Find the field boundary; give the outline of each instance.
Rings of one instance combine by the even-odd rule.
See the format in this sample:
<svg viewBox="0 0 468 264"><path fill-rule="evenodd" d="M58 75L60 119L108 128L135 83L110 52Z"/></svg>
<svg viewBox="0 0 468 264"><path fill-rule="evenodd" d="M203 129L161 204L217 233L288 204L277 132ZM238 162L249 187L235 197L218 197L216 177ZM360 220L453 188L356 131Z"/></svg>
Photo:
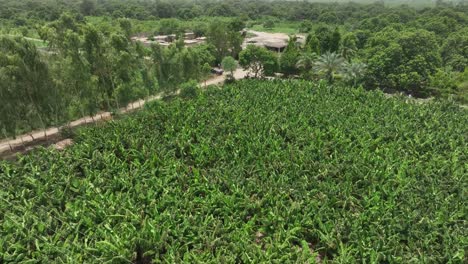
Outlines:
<svg viewBox="0 0 468 264"><path fill-rule="evenodd" d="M93 116L86 116L71 122L65 125L56 127L50 127L45 130L38 130L23 134L14 139L9 138L0 140L0 160L14 158L16 154L28 152L40 146L48 146L66 139L68 138L60 135L63 128L72 129L101 122L105 122L113 119L113 116L111 112L100 112ZM129 104L125 107L119 109L118 114L124 114L135 111L143 107L146 103L163 99L165 95L164 93L159 93L159 94L135 101ZM199 83L203 87L210 85L217 85L224 82L226 74L223 74ZM234 73L234 77L238 80L243 79L248 76L248 72L240 68L238 68ZM419 99L413 98L407 101L415 101L420 104L431 101L433 99ZM395 97L397 94L386 94L387 98ZM468 110L468 105L459 104L460 107ZM174 94L178 94L181 90L177 90ZM60 150L63 147L59 146Z"/></svg>
<svg viewBox="0 0 468 264"><path fill-rule="evenodd" d="M70 122L68 124L60 126L50 127L44 130L37 130L17 136L16 139L8 138L0 140L0 160L6 158L14 157L15 154L22 152L27 152L39 146L43 146L53 144L63 139L60 135L61 130L65 128L72 129L87 125L94 124L100 122L105 122L112 119L112 112L100 112L93 116L86 116ZM164 93L159 93L159 94L135 101L118 110L118 114L125 114L142 108L146 103L161 99L164 97ZM208 79L206 82L200 82L200 86L217 85L224 82L226 75L225 74ZM243 79L247 74L247 72L241 69L237 69L234 74L236 79ZM177 95L181 90L176 90Z"/></svg>

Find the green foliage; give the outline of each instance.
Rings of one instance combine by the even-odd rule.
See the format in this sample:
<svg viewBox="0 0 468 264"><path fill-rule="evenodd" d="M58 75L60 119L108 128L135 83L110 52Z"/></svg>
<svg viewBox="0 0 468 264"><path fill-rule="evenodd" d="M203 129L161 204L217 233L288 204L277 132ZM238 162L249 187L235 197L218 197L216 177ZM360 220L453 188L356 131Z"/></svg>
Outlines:
<svg viewBox="0 0 468 264"><path fill-rule="evenodd" d="M124 34L129 40L133 33L133 31L131 21L128 19L119 19L119 25L122 30Z"/></svg>
<svg viewBox="0 0 468 264"><path fill-rule="evenodd" d="M300 55L300 51L297 43L297 39L296 36L291 36L289 40L288 44L284 52L281 54L280 59L280 71L286 76L294 75L298 73L296 65L297 65Z"/></svg>
<svg viewBox="0 0 468 264"><path fill-rule="evenodd" d="M316 53L312 53L304 52L299 56L296 64L296 68L300 70L301 74L304 79L312 79L313 75L312 69L317 58L317 54Z"/></svg>
<svg viewBox="0 0 468 264"><path fill-rule="evenodd" d="M450 98L458 101L463 104L468 104L468 69L461 73L452 71L446 68L447 69L438 69L436 73L430 78L430 88L433 89L433 93L440 97L446 98Z"/></svg>
<svg viewBox="0 0 468 264"><path fill-rule="evenodd" d="M299 32L302 33L308 33L313 29L313 25L311 21L307 20L303 20L305 21L302 21L299 27Z"/></svg>
<svg viewBox="0 0 468 264"><path fill-rule="evenodd" d="M333 31L327 26L322 25L315 29L315 36L318 41L319 48L315 48L316 44L315 38L311 37L309 41L313 41L309 45L314 52L321 52L320 54L327 52L336 53L339 49L341 41L341 35L338 28Z"/></svg>
<svg viewBox="0 0 468 264"><path fill-rule="evenodd" d="M208 30L208 25L206 23L200 22L198 22L193 24L192 29L193 33L197 36L195 37L200 37L205 36Z"/></svg>
<svg viewBox="0 0 468 264"><path fill-rule="evenodd" d="M0 162L0 220L0 249L2 260L7 263L91 262L126 263L141 261L156 263L313 263L317 258L326 263L464 263L466 245L466 179L468 116L467 111L446 103L414 104L398 98L389 99L380 92L366 92L361 89L331 89L327 86L301 81L249 81L239 82L222 90L212 89L193 100L178 100L152 103L143 111L116 121L81 131L72 146L61 152L43 149L32 155L21 157L17 163Z"/></svg>
<svg viewBox="0 0 468 264"><path fill-rule="evenodd" d="M294 21L288 21L283 20L284 18L285 17L281 17L278 19L274 19L274 25L269 24L273 28L269 28L265 27L264 23L262 23L262 20L256 21L254 21L252 26L249 28L255 31L257 31L275 33L295 34L298 33L300 24L298 22Z"/></svg>
<svg viewBox="0 0 468 264"><path fill-rule="evenodd" d="M305 46L305 51L309 53L321 54L320 49L320 44L319 40L316 35L312 33L307 35Z"/></svg>
<svg viewBox="0 0 468 264"><path fill-rule="evenodd" d="M80 10L83 15L88 15L86 16L92 15L95 13L96 9L96 1L94 0L83 0L80 5Z"/></svg>
<svg viewBox="0 0 468 264"><path fill-rule="evenodd" d="M263 23L263 27L267 29L271 29L275 27L275 20L270 18L264 21L266 22Z"/></svg>
<svg viewBox="0 0 468 264"><path fill-rule="evenodd" d="M242 17L236 17L228 21L228 28L230 31L237 32L242 31L246 26L246 24L245 19L244 21Z"/></svg>
<svg viewBox="0 0 468 264"><path fill-rule="evenodd" d="M226 57L222 60L221 65L224 71L229 72L231 76L232 76L234 72L237 68L237 62L233 57L229 56L227 57Z"/></svg>
<svg viewBox="0 0 468 264"><path fill-rule="evenodd" d="M323 12L319 17L319 22L322 22L328 24L338 24L339 22L339 20L337 14L333 12Z"/></svg>
<svg viewBox="0 0 468 264"><path fill-rule="evenodd" d="M243 40L242 36L238 29L242 26L237 21L229 22L225 22L221 20L215 20L210 23L208 28L207 35L207 39L208 43L215 47L215 55L217 62L221 62L222 59L227 56L237 57L237 56L242 49L241 47Z"/></svg>
<svg viewBox="0 0 468 264"><path fill-rule="evenodd" d="M333 83L335 79L335 74L341 71L344 65L345 60L344 59L340 54L327 52L326 53L319 57L317 61L315 62L314 67L317 72L325 77L329 84Z"/></svg>
<svg viewBox="0 0 468 264"><path fill-rule="evenodd" d="M277 59L274 53L270 51L265 48L253 45L248 45L239 55L239 62L240 66L254 75L253 77L256 78L273 75L277 68Z"/></svg>
<svg viewBox="0 0 468 264"><path fill-rule="evenodd" d="M463 72L467 68L468 64L468 27L463 28L465 29L453 33L448 36L441 48L441 56L444 63L448 66L452 67L455 71Z"/></svg>
<svg viewBox="0 0 468 264"><path fill-rule="evenodd" d="M83 116L96 114L99 110L119 108L134 100L145 97L156 92L158 85L151 68L146 59L147 51L138 44L132 43L129 38L132 28L130 21L125 19L120 20L121 31L106 33L91 25L78 21L73 15L65 13L57 20L43 27L39 30L41 37L48 45L47 50L38 50L28 38L17 38L3 37L1 75L3 88L2 104L7 107L4 111L0 130L6 130L5 134L14 136L18 132L22 132L53 125L60 125L76 118ZM4 98L10 98L8 102L3 102Z"/></svg>
<svg viewBox="0 0 468 264"><path fill-rule="evenodd" d="M342 71L344 75L344 78L348 85L350 85L353 87L357 87L357 85L361 83L365 75L367 69L367 65L363 63L359 62L345 62L342 67Z"/></svg>
<svg viewBox="0 0 468 264"><path fill-rule="evenodd" d="M436 73L430 78L430 86L433 87L437 87L437 91L444 94L450 94L454 92L457 88L455 77L453 72L441 69L438 69Z"/></svg>
<svg viewBox="0 0 468 264"><path fill-rule="evenodd" d="M409 92L419 96L429 94L427 86L430 77L441 64L441 59L438 51L439 47L434 34L424 30L414 30L398 31L392 28L388 28L376 34L376 35L369 40L369 47L366 51L367 55L367 62L369 71L367 83L368 87L379 87L385 89L397 90Z"/></svg>
<svg viewBox="0 0 468 264"><path fill-rule="evenodd" d="M2 127L8 126L8 134L2 129L1 135L11 135L53 124L62 124L77 117L94 114L100 110L115 109L133 100L153 94L159 90L173 92L183 83L189 80L204 80L208 75L206 65L218 65L226 55L238 58L244 36L239 32L247 26L255 30L293 34L300 32L309 33L304 48L286 52L279 61L274 54L257 65L257 75L272 75L279 70L289 76L298 74L307 79L317 79L317 72L310 70L310 62L299 63L300 58L313 53L323 55L328 51L340 54L348 63L361 62L368 65L364 82L366 88L410 93L416 96L433 96L466 98L466 82L462 77L468 63L467 42L468 5L462 2L444 3L417 8L421 4L398 6L399 0L381 2L367 1L358 3L297 1L240 0L236 1L196 1L84 0L80 1L60 0L46 0L24 1L0 0L0 34L9 37L20 36L39 47L39 60L47 67L47 75L36 86L49 81L48 92L35 99L43 110L34 110L26 97L20 97L18 103L3 102L14 110L2 110ZM198 36L206 36L210 44L185 50L180 39L173 48L162 48L154 55L149 48L130 42L130 37L136 34L152 37L156 34L180 34L191 30ZM359 85L362 80L348 77L354 74L342 72L336 79L351 85ZM4 88L13 77L4 72ZM3 91L3 98L13 98L12 93ZM13 84L16 88L26 90L21 85ZM41 88L32 86L33 91ZM37 112L42 112L40 119Z"/></svg>
<svg viewBox="0 0 468 264"><path fill-rule="evenodd" d="M338 52L341 44L341 33L340 33L338 28L335 28L335 29L332 34L330 40L329 46L329 50L327 50L333 53L334 51L335 53Z"/></svg>
<svg viewBox="0 0 468 264"><path fill-rule="evenodd" d="M206 81L206 80L211 74L212 67L208 63L204 63L201 69L202 79Z"/></svg>
<svg viewBox="0 0 468 264"><path fill-rule="evenodd" d="M172 92L177 89L179 85L187 81L192 80L202 81L207 75L207 65L212 65L215 60L214 53L215 55L214 47L207 45L201 45L196 47L188 48L172 45L166 48L158 44L156 44L151 47L151 59L154 65L154 72L159 83L159 87L166 92Z"/></svg>
<svg viewBox="0 0 468 264"><path fill-rule="evenodd" d="M60 109L57 108L60 101L60 96L50 87L54 85L49 75L49 68L42 60L39 52L34 44L21 37L12 38L5 36L0 36L0 93L1 97L0 120L0 130L4 130L6 134L15 137L18 127L29 129L36 127L44 128L55 121L53 118L60 114Z"/></svg>
<svg viewBox="0 0 468 264"><path fill-rule="evenodd" d="M343 38L341 48L341 54L349 63L351 60L355 55L357 51L357 44L358 40L356 35L353 33L347 33Z"/></svg>
<svg viewBox="0 0 468 264"><path fill-rule="evenodd" d="M198 82L194 80L190 80L190 81L184 83L180 85L180 95L182 98L189 99L197 97L200 92L199 90L200 90Z"/></svg>
<svg viewBox="0 0 468 264"><path fill-rule="evenodd" d="M159 24L159 28L157 32L155 32L159 35L177 34L183 32L183 29L181 28L181 24L177 19L171 18L167 18L169 19L162 19Z"/></svg>

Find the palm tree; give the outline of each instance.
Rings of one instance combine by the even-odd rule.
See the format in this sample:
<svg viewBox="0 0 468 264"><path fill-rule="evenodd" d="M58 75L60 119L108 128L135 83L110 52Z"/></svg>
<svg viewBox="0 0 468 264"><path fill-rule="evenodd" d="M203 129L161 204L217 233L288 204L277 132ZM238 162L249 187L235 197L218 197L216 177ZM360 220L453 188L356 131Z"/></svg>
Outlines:
<svg viewBox="0 0 468 264"><path fill-rule="evenodd" d="M350 61L353 56L355 55L356 51L356 49L352 47L346 46L343 45L342 49L341 50L341 55L348 61Z"/></svg>
<svg viewBox="0 0 468 264"><path fill-rule="evenodd" d="M301 70L305 72L307 72L311 70L313 68L315 60L317 59L317 54L315 53L304 53L300 55L296 64L296 67Z"/></svg>
<svg viewBox="0 0 468 264"><path fill-rule="evenodd" d="M343 68L342 69L346 80L351 82L353 83L353 87L356 87L357 83L365 74L367 66L366 64L359 62L354 62L350 63L346 62L343 66Z"/></svg>
<svg viewBox="0 0 468 264"><path fill-rule="evenodd" d="M349 63L355 54L357 50L356 43L356 39L355 35L351 34L348 34L343 40L343 41L341 49L341 54Z"/></svg>
<svg viewBox="0 0 468 264"><path fill-rule="evenodd" d="M317 57L316 53L311 52L307 52L300 55L296 64L296 68L299 69L302 74L302 77L306 79L310 79L312 78L312 74L311 70L313 69L314 63L317 58Z"/></svg>
<svg viewBox="0 0 468 264"><path fill-rule="evenodd" d="M319 72L325 74L326 77L329 83L333 83L334 79L334 74L342 69L343 64L345 60L342 56L336 53L334 53L326 52L325 54L321 55L318 59L314 64L314 68Z"/></svg>

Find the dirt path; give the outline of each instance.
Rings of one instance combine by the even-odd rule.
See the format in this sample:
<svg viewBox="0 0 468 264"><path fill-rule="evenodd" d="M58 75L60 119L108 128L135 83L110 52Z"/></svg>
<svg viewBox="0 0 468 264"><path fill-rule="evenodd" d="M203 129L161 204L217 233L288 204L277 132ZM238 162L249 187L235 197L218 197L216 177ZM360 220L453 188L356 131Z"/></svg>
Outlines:
<svg viewBox="0 0 468 264"><path fill-rule="evenodd" d="M60 131L61 127L51 127L45 130L36 130L16 137L16 139L9 138L0 140L0 160L2 154L9 152L15 153L20 148L23 146L29 146L26 148L34 148L36 142L41 144L48 141L48 139L55 139L60 138ZM70 128L74 128L93 123L112 119L112 116L110 112L102 112L92 116L88 116L72 121L69 125ZM249 31L262 39L281 39L286 40L289 38L287 34L277 33L269 33L253 31ZM145 100L138 100L119 110L120 113L126 113L140 108L145 104ZM210 79L199 84L203 87L206 85L214 85L222 83L225 79L225 75L217 76ZM234 77L237 79L242 79L246 77L247 72L241 69L235 70ZM163 95L159 94L146 99L146 102L148 102L161 99ZM23 37L26 39L34 41L41 41L38 39Z"/></svg>
<svg viewBox="0 0 468 264"><path fill-rule="evenodd" d="M25 134L19 136L15 139L8 139L0 140L0 155L7 152L11 152L11 148L16 149L21 146L28 145L34 147L34 143L47 141L48 138L57 138L60 134L60 127L51 127L45 130L35 131ZM102 112L92 116L87 116L71 122L69 127L74 128L84 125L112 119L112 116L110 112ZM119 110L119 113L126 113L141 108L146 102L150 102L156 100L160 100L163 96L163 94L159 94L148 98L147 97L146 101L142 99L134 102ZM207 80L206 85L214 85L222 83L225 79L225 75L220 75ZM236 79L243 79L247 74L247 72L241 69L235 71L234 75ZM205 86L205 81L199 84L203 87Z"/></svg>

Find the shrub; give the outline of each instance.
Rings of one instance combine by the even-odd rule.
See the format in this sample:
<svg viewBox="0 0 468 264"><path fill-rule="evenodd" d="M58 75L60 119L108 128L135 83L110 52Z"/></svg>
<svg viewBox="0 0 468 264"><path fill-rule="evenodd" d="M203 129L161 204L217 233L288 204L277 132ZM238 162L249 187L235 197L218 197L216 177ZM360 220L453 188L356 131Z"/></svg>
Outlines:
<svg viewBox="0 0 468 264"><path fill-rule="evenodd" d="M188 99L197 97L200 91L199 85L196 81L192 80L191 81L181 84L180 89L180 96L183 98Z"/></svg>

